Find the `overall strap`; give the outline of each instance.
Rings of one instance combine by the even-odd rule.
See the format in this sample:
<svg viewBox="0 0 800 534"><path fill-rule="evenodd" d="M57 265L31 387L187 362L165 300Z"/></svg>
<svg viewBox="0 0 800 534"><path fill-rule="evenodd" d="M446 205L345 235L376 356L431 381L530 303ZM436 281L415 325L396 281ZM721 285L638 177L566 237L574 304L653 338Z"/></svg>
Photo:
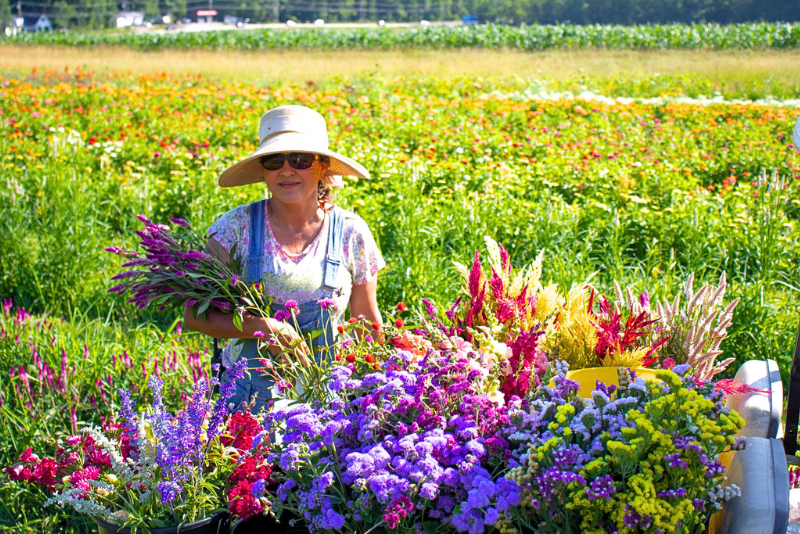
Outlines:
<svg viewBox="0 0 800 534"><path fill-rule="evenodd" d="M323 287L332 291L338 289L337 285L338 271L343 261L343 236L344 216L340 208L335 207L330 213L331 218L328 235L327 250L324 273L324 280Z"/></svg>
<svg viewBox="0 0 800 534"><path fill-rule="evenodd" d="M252 284L260 281L263 269L264 241L264 229L265 225L264 216L266 199L254 202L249 205L250 229L250 238L247 262L247 283Z"/></svg>

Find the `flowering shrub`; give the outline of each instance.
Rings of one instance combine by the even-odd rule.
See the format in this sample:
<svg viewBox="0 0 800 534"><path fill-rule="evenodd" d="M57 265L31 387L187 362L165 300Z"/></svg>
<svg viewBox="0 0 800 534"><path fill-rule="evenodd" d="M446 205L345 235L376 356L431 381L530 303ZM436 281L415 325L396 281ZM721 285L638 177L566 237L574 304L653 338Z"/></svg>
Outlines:
<svg viewBox="0 0 800 534"><path fill-rule="evenodd" d="M628 370L621 369L620 389L599 384L589 400L577 395L578 384L565 378L567 366L559 362L553 388L541 387L528 399L510 402L508 416L511 422L505 435L512 449L511 470L506 476L523 488L521 505L513 510L513 524L542 533L579 532L590 534L613 531L621 533L694 532L709 514L721 507L721 502L738 493L735 485L724 487L725 469L717 459L721 451L744 448L745 440L734 435L744 424L742 417L723 406L724 395L713 383L696 381L685 364L675 367L674 371L660 370L655 373L662 382L637 380Z"/></svg>
<svg viewBox="0 0 800 534"><path fill-rule="evenodd" d="M508 421L504 408L484 392L488 371L477 362L477 352L429 348L423 357L400 349L377 371L358 373L354 364L333 367L327 386L333 396L329 403L300 403L271 414L271 424L284 430L283 440L271 458L281 469L284 480L277 489L278 509L294 512L306 521L312 531L365 532L380 525L389 530L414 529L418 532L446 523L463 532L479 533L508 515L519 502L520 487L499 475L509 454L506 440L497 433Z"/></svg>

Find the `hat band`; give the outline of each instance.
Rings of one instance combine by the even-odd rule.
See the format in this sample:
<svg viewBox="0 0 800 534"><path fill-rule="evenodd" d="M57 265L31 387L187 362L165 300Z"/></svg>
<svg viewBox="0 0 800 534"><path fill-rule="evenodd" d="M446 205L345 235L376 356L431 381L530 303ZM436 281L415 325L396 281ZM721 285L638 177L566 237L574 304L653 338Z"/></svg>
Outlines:
<svg viewBox="0 0 800 534"><path fill-rule="evenodd" d="M261 123L259 129L259 136L262 145L267 138L277 134L287 132L296 133L307 136L326 146L328 145L328 139L327 130L323 119L321 124L310 124L308 118L304 118L293 115L283 115L272 117L268 120Z"/></svg>
<svg viewBox="0 0 800 534"><path fill-rule="evenodd" d="M313 138L303 133L294 131L282 131L268 136L259 144L259 150L271 150L277 152L286 152L290 151L301 152L327 152L328 148L327 143L321 144L318 139Z"/></svg>

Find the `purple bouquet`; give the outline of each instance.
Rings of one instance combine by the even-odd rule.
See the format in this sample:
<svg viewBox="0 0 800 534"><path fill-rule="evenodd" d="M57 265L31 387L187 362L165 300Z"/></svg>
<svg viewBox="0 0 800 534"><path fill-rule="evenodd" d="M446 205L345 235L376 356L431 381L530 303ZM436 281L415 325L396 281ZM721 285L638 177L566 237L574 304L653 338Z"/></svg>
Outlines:
<svg viewBox="0 0 800 534"><path fill-rule="evenodd" d="M135 268L116 275L111 279L121 281L108 291L112 293L133 295L128 301L142 308L155 305L162 310L168 307L189 307L199 316L214 309L229 313L238 312L234 315L237 326L241 327L241 317L245 310L260 316L269 316L270 299L263 294L259 285L248 286L241 277L242 271L235 249L230 251L231 263L227 265L214 255L204 251L208 236L202 235L193 230L186 220L174 218L170 220L177 227L173 229L166 225L154 223L145 216L136 215L146 226L137 232L144 255L116 246L105 249L128 259L122 266Z"/></svg>
<svg viewBox="0 0 800 534"><path fill-rule="evenodd" d="M504 408L483 392L488 372L457 351L429 349L424 357L399 349L379 370L359 375L354 364L333 367L327 386L333 397L332 401L297 404L270 414L271 428L283 430L283 443L277 445L271 461L280 468L284 482L277 489L276 510L288 510L305 520L311 531L366 532L374 529L425 532L446 524L460 532L481 533L489 526L509 516L511 509L519 504L521 487L502 476L510 451L500 431L509 422Z"/></svg>

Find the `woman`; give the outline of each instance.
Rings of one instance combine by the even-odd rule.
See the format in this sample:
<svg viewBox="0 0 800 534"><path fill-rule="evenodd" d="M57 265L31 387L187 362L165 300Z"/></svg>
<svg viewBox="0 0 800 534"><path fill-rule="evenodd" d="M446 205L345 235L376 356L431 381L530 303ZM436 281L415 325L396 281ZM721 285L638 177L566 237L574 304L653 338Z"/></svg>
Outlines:
<svg viewBox="0 0 800 534"><path fill-rule="evenodd" d="M385 264L368 227L361 218L334 205L330 189L342 187L341 174L366 178L370 175L359 163L329 150L326 123L321 114L302 106L282 106L269 111L262 117L259 130L260 146L253 154L225 170L218 179L220 187L231 187L264 181L269 191L270 198L234 208L221 217L209 229L208 248L226 262L231 262L231 250L243 263L247 283L261 283L266 294L274 298L273 315L287 307L294 315L301 332L295 331L294 322L245 315L241 332L234 326L231 313L210 312L205 319L195 317L191 310L185 313L185 326L216 338L239 338L247 341L224 350L223 359L230 362L240 356L248 358L249 377L239 380L231 406L235 409L254 400L258 409L272 397L273 379L262 373L255 338L277 339L282 346L289 346L306 332L325 329L312 343L316 348L333 339L334 328L349 304L351 318L362 316L367 322L382 321L376 299L377 273ZM301 342L290 356L302 361L309 356L307 345Z"/></svg>

